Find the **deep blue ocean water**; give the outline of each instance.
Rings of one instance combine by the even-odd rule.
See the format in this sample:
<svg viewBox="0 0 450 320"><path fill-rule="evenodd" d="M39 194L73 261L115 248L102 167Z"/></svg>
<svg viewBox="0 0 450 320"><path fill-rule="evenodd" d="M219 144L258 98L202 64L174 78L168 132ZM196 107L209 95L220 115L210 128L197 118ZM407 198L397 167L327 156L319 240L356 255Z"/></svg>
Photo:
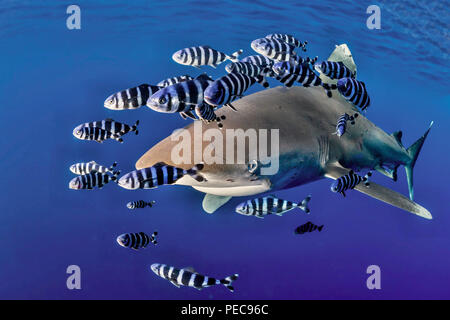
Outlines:
<svg viewBox="0 0 450 320"><path fill-rule="evenodd" d="M0 187L0 299L307 299L450 298L450 240L448 127L450 123L449 66L449 1L380 1L277 1L77 1L82 13L81 30L67 30L66 23L68 3L57 1L19 1L3 0L0 4L0 84L2 137L0 141L0 167L2 173ZM106 164L116 161L124 172L131 171L137 159L153 145L187 123L179 117L156 113L144 107L135 111L114 112L103 108L103 101L111 93L143 83L155 84L166 77L187 73L194 75L201 71L173 63L171 53L188 46L207 44L227 53L243 48L246 54L254 54L249 44L252 40L276 32L290 33L309 41L308 53L326 59L336 44L347 43L358 67L358 77L366 82L373 99L368 118L388 133L403 129L405 146L412 144L434 119L435 124L422 150L415 169L415 200L430 210L435 220L428 221L355 192L350 193L345 199L329 191L329 179L276 193L281 198L299 200L309 193L313 195L311 217L292 211L281 218L252 219L234 213L234 206L244 199L234 199L212 216L201 210L202 194L190 188L177 186L131 192L112 185L93 191L74 191L67 188L72 175L67 168L73 163L92 160ZM193 266L200 273L220 277L237 272L241 275L232 294L220 286L199 291L189 288L178 289L153 274L149 267L154 261L180 267ZM76 124L108 117L128 123L141 119L140 135L126 135L124 144L108 141L102 145L76 140L71 133ZM114 240L119 233L143 231L150 233L157 228L160 234L160 245L137 252L119 247ZM73 264L80 266L82 273L82 290L67 290L66 285L66 267ZM366 268L371 264L380 265L382 290L371 291L366 288ZM366 9L371 3L381 6L381 30L368 30ZM375 181L407 194L405 173L400 168L398 183L376 173ZM293 235L293 229L309 220L326 226L324 231L303 236ZM132 213L124 205L134 199L157 200L157 207ZM202 68L215 78L225 73L221 65L217 70L207 67ZM256 85L249 92L261 90Z"/></svg>

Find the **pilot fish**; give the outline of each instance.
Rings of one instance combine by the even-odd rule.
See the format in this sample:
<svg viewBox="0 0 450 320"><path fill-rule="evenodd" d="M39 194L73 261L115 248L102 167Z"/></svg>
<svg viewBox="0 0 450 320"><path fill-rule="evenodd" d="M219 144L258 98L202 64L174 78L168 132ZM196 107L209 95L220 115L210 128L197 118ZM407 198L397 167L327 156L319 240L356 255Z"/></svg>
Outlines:
<svg viewBox="0 0 450 320"><path fill-rule="evenodd" d="M345 198L345 191L349 190L350 189L354 189L359 183L364 182L367 187L369 186L369 177L371 176L371 172L369 172L363 177L357 174L352 171L349 172L349 173L335 180L331 185L331 191L337 193L341 193Z"/></svg>
<svg viewBox="0 0 450 320"><path fill-rule="evenodd" d="M136 201L132 201L127 203L127 208L131 210L141 208L151 207L157 202L153 201L149 201L149 202L142 200L138 200Z"/></svg>
<svg viewBox="0 0 450 320"><path fill-rule="evenodd" d="M367 92L366 87L364 82L355 79L349 78L343 78L338 80L337 84L337 88L344 98L352 103L363 111L370 106L370 98Z"/></svg>
<svg viewBox="0 0 450 320"><path fill-rule="evenodd" d="M309 213L310 211L308 204L311 199L310 195L303 200L299 203L295 203L290 201L279 199L274 196L269 196L248 200L240 204L236 208L236 212L243 215L252 216L262 218L267 215L274 214L280 216L289 211L295 208L298 208L302 210L306 213Z"/></svg>
<svg viewBox="0 0 450 320"><path fill-rule="evenodd" d="M329 61L323 61L323 62L317 65L320 71L330 78L333 79L350 78L354 78L355 74L340 61L339 62Z"/></svg>
<svg viewBox="0 0 450 320"><path fill-rule="evenodd" d="M296 234L303 234L308 232L312 232L316 230L318 230L320 233L325 225L318 226L310 222L308 222L296 228L294 232Z"/></svg>
<svg viewBox="0 0 450 320"><path fill-rule="evenodd" d="M119 134L114 134L108 131L102 129L98 127L85 127L75 131L74 132L74 136L79 139L82 140L88 140L95 141L99 143L101 143L106 140L111 139L113 139L121 143L123 142L123 140L120 136Z"/></svg>
<svg viewBox="0 0 450 320"><path fill-rule="evenodd" d="M240 54L242 54L243 50L239 50L231 55L226 54L216 50L208 46L197 46L183 49L178 51L173 54L172 59L176 62L183 65L188 65L196 67L207 65L215 68L216 66L220 64L226 60L237 61Z"/></svg>
<svg viewBox="0 0 450 320"><path fill-rule="evenodd" d="M91 172L88 174L78 176L72 179L69 184L69 188L75 190L86 189L90 190L95 188L93 187L97 187L100 189L106 184L112 181L117 181L117 178L120 173L120 170L113 175L105 174L98 172Z"/></svg>
<svg viewBox="0 0 450 320"><path fill-rule="evenodd" d="M306 51L306 46L308 42L306 41L302 42L294 37L294 36L287 34L270 34L266 36L266 38L271 39L278 39L283 41L289 44L302 49L304 51Z"/></svg>
<svg viewBox="0 0 450 320"><path fill-rule="evenodd" d="M165 87L181 82L195 79L188 75L181 75L183 76L178 76L170 78L161 81L156 85L160 87Z"/></svg>
<svg viewBox="0 0 450 320"><path fill-rule="evenodd" d="M150 236L149 236L143 232L133 233L127 233L119 235L116 240L119 245L123 247L130 248L136 250L141 249L147 247L150 242L155 245L157 244L157 240L156 237L158 233L156 231Z"/></svg>
<svg viewBox="0 0 450 320"><path fill-rule="evenodd" d="M356 119L358 117L358 113L355 113L354 116L350 116L346 113L341 116L338 119L336 127L336 132L333 134L335 134L339 137L341 137L346 131L347 126L347 122L350 121L352 125L355 124L355 117Z"/></svg>
<svg viewBox="0 0 450 320"><path fill-rule="evenodd" d="M175 84L162 89L150 97L146 105L157 112L170 113L190 113L196 106L204 103L204 91L213 81L210 77L205 74L202 74L195 79L181 82Z"/></svg>
<svg viewBox="0 0 450 320"><path fill-rule="evenodd" d="M98 164L94 161L89 161L91 162L83 163L77 163L70 166L70 171L75 174L82 175L92 172L108 173L115 174L114 169L117 165L117 162L114 162L109 168Z"/></svg>
<svg viewBox="0 0 450 320"><path fill-rule="evenodd" d="M162 278L167 280L177 287L184 286L192 287L200 290L204 288L216 285L223 285L232 292L234 292L234 288L232 285L233 281L237 280L239 275L235 274L231 276L226 277L220 280L200 274L196 272L192 268L188 268L178 269L174 267L163 264L155 263L151 265L151 269L154 273Z"/></svg>
<svg viewBox="0 0 450 320"><path fill-rule="evenodd" d="M282 40L276 39L260 38L252 41L251 46L253 50L262 55L270 59L278 61L289 61L291 57L296 55L294 51L295 47L287 43Z"/></svg>
<svg viewBox="0 0 450 320"><path fill-rule="evenodd" d="M192 168L187 170L175 167L162 162L160 162L150 167L130 172L121 177L118 182L119 186L130 190L155 188L162 185L173 184L179 179L186 175L190 176L194 179L200 182L204 180L203 176L198 172L203 169L204 164L197 164Z"/></svg>
<svg viewBox="0 0 450 320"><path fill-rule="evenodd" d="M160 89L161 87L147 84L141 84L141 85L118 92L111 95L105 100L104 105L105 108L113 110L118 110L137 109L141 107L141 106L145 106L149 97Z"/></svg>
<svg viewBox="0 0 450 320"><path fill-rule="evenodd" d="M229 73L229 74L220 78L213 82L205 89L204 94L204 98L205 102L213 106L217 106L224 105L228 104L237 98L242 97L245 91L252 85L256 82L264 83L264 76L252 77L245 74L237 73Z"/></svg>
<svg viewBox="0 0 450 320"><path fill-rule="evenodd" d="M73 132L74 136L78 136L75 134L82 129L87 127L88 128L99 128L106 131L111 133L113 135L121 136L129 132L135 132L136 136L138 133L137 127L139 123L139 120L132 126L122 123L116 121L110 118L104 120L89 122L81 124L74 128Z"/></svg>

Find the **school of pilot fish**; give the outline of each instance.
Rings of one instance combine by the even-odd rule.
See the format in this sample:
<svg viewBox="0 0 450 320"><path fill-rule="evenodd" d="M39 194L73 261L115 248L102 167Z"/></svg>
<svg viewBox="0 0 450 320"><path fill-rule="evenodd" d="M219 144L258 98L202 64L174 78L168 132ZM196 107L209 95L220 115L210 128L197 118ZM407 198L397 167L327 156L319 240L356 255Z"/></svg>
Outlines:
<svg viewBox="0 0 450 320"><path fill-rule="evenodd" d="M287 87L295 85L306 87L322 87L326 96L338 94L365 113L371 102L365 83L356 79L356 72L353 72L341 62L327 61L318 62L318 57L300 56L307 51L307 41L301 41L290 34L274 34L252 41L250 47L257 53L242 58L244 50L240 49L228 54L205 45L185 48L174 52L171 58L178 64L199 69L207 66L215 68L226 62L224 75L214 79L204 72L196 76L185 74L172 76L152 84L140 84L109 95L104 102L104 107L111 110L135 110L144 106L159 113L178 114L184 119L190 118L195 121L214 122L221 129L226 116L217 117L215 112L218 108L228 107L239 113L233 105L233 101L243 97L249 88L257 84L263 89L269 87L268 79L272 79ZM150 167L132 171L120 176L121 171L116 169L117 162L111 161L109 166L91 160L70 165L70 171L76 175L69 183L69 189L82 190L102 189L106 184L117 185L128 190L151 189L166 185L172 185L186 175L201 183L207 180L202 174L203 163L197 163L189 169L183 169L160 162ZM193 268L178 268L161 263L152 263L149 267L156 275L177 287L186 286L200 290L209 286L222 285L233 292L232 282L238 279L238 273L218 279L198 273ZM287 212L298 208L295 212L310 214L310 195L303 197L297 202L281 199L271 195L247 200L239 204L235 209L236 213L261 219L270 215L282 216ZM110 139L123 144L125 135L132 133L138 135L139 119L133 124L126 124L109 118L83 123L73 129L74 138L102 143ZM119 234L116 238L117 244L124 248L140 251L157 243L158 232L152 230L149 235L143 230L133 230ZM370 171L363 177L352 171L338 179L330 186L332 192L344 195L361 183L369 187ZM353 128L347 122L353 125L358 117L358 112L352 115L342 114L336 121L336 132L329 132L340 137ZM156 205L155 200L130 200L125 206L131 210L148 210ZM318 226L309 221L294 230L297 235L308 233L317 230L322 232L324 225ZM334 84L325 83L320 76L324 75L338 82ZM249 172L253 174L254 168L249 168Z"/></svg>

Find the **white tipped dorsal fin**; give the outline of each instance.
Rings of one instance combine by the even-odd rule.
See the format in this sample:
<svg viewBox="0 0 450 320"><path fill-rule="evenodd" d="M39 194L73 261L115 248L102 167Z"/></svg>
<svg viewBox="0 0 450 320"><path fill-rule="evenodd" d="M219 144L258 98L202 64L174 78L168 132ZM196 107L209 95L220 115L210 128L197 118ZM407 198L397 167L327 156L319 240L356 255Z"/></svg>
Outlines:
<svg viewBox="0 0 450 320"><path fill-rule="evenodd" d="M222 206L229 201L232 197L230 196L222 196L209 194L207 193L204 198L202 204L204 211L210 214L213 213Z"/></svg>
<svg viewBox="0 0 450 320"><path fill-rule="evenodd" d="M356 186L355 189L356 190L374 198L389 204L427 219L431 220L432 216L430 212L425 208L414 202L397 192L377 184L373 182L370 182L370 186L366 186L362 183ZM326 173L325 176L335 180L344 175L350 172L351 170L344 168L337 163L336 164L328 165L326 169Z"/></svg>

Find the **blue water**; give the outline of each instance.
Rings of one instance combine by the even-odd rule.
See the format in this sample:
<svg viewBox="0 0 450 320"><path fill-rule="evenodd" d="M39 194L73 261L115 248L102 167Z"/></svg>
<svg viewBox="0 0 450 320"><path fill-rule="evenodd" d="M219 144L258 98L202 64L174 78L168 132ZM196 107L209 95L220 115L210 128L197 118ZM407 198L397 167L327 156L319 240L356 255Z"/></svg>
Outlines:
<svg viewBox="0 0 450 320"><path fill-rule="evenodd" d="M66 29L66 4L56 0L40 2L3 0L0 4L0 83L2 138L0 142L1 181L0 186L0 298L64 299L95 298L130 299L225 299L450 298L450 278L448 186L450 153L448 148L449 106L449 1L395 1L370 2L366 1L220 1L136 1L126 4L119 1L77 1L82 13L82 30ZM174 130L189 123L178 117L155 113L144 107L135 111L114 112L103 108L103 100L113 92L143 83L156 83L169 76L188 73L194 75L201 71L175 64L170 57L177 50L188 46L206 44L230 54L242 47L246 54L253 54L249 41L273 32L291 33L309 41L309 54L327 58L336 44L348 43L358 67L358 77L366 82L373 100L368 118L388 133L402 129L405 146L409 146L425 131L432 119L435 123L415 168L415 200L433 212L434 220L428 221L355 192L344 198L329 192L330 181L325 180L276 193L281 198L299 200L309 193L313 195L311 217L291 212L280 218L252 219L233 213L234 206L243 199L234 199L213 215L204 214L201 208L202 194L188 187L168 187L131 192L110 184L101 190L76 192L67 188L72 175L67 168L73 163L92 160L107 164L117 161L124 172L131 171L137 159L151 147ZM240 276L233 295L221 286L198 291L188 288L178 289L153 274L148 267L155 261L181 267L192 266L202 273L219 277L238 272ZM123 145L110 140L102 145L76 140L71 133L76 124L108 117L128 123L141 119L139 136L127 135ZM160 231L160 245L138 252L119 247L114 240L122 232L151 231ZM82 290L66 289L66 267L73 263L82 269ZM366 268L371 264L380 265L382 290L371 291L366 288ZM371 3L381 6L381 30L368 30L366 9ZM156 208L131 214L124 203L137 199L157 200ZM303 236L293 235L293 229L309 220L326 226L324 231ZM406 176L401 169L397 184L376 173L375 181L407 194ZM214 78L224 73L222 66L217 69L203 68ZM250 92L261 90L256 85Z"/></svg>

